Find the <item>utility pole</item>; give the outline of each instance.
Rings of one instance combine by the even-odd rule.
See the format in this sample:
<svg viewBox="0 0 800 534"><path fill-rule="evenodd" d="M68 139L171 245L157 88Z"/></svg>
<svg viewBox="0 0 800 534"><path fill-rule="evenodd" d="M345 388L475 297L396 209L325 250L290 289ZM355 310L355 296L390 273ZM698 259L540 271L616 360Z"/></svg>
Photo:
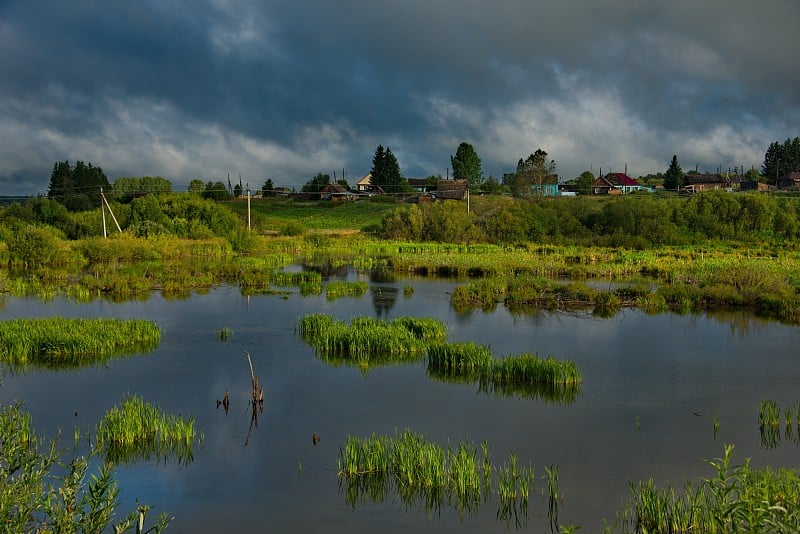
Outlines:
<svg viewBox="0 0 800 534"><path fill-rule="evenodd" d="M247 188L247 214L248 228L248 232L250 232L251 228L251 221L250 200L250 193L249 182L246 184Z"/></svg>
<svg viewBox="0 0 800 534"><path fill-rule="evenodd" d="M104 194L102 187L101 186L100 191L101 197L109 211L113 220L114 220L119 232L122 233L121 227L120 226L107 200ZM104 229L104 236L105 234L105 227Z"/></svg>
<svg viewBox="0 0 800 534"><path fill-rule="evenodd" d="M108 239L107 238L106 223L105 212L105 208L102 197L101 199L101 211L102 215L103 231L104 238ZM101 196L101 198L103 194L103 190L102 187L100 188Z"/></svg>

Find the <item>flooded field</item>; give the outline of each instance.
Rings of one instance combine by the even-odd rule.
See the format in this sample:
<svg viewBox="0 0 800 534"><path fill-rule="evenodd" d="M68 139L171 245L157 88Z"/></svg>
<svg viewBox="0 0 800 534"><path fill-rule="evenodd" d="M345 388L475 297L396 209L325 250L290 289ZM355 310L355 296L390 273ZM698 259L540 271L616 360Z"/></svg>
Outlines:
<svg viewBox="0 0 800 534"><path fill-rule="evenodd" d="M559 467L558 522L583 526L583 532L599 532L630 495L629 483L649 479L681 487L684 481L712 475L704 460L722 456L725 444L735 444L734 462L796 467L800 453L797 433L766 436L759 429L759 405L767 398L787 407L800 401L800 329L746 315L649 315L628 309L606 320L583 314L540 312L516 316L507 311L455 313L448 300L456 282L430 279L369 279L351 272L345 278L367 280L370 289L362 296L328 300L324 296L276 295L242 296L237 288L222 288L183 300L166 300L158 294L143 302L77 304L61 300L7 299L0 317L102 317L151 319L163 329L160 345L153 351L77 371L4 370L0 396L4 404L21 397L39 431L72 433L74 425L92 431L105 412L128 395L136 395L166 411L195 418L195 426L204 436L188 462L165 458L122 464L117 470L123 510L139 500L175 517L169 531L303 532L498 531L551 531L547 468ZM325 363L297 334L298 317L320 312L348 321L355 316L390 318L413 316L437 318L446 324L448 341L471 341L489 346L496 357L527 352L574 361L584 376L579 392L564 399L487 392L474 383L443 380L429 375L425 360L372 367ZM500 518L495 494L469 509L444 500L435 503L401 494L390 487L353 498L337 475L337 459L348 436L397 435L408 429L443 447L488 441L495 466L515 454L520 465L533 467L535 475L527 514ZM264 391L263 409L253 419L249 354ZM218 403L229 392L228 410Z"/></svg>

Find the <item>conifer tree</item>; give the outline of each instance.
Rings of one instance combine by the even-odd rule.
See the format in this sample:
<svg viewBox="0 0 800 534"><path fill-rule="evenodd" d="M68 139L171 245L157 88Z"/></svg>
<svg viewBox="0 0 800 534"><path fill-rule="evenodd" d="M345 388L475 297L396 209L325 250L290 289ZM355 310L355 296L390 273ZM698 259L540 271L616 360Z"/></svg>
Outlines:
<svg viewBox="0 0 800 534"><path fill-rule="evenodd" d="M676 155L673 155L671 162L665 174L663 185L665 189L676 190L680 188L684 183L684 174L678 162Z"/></svg>

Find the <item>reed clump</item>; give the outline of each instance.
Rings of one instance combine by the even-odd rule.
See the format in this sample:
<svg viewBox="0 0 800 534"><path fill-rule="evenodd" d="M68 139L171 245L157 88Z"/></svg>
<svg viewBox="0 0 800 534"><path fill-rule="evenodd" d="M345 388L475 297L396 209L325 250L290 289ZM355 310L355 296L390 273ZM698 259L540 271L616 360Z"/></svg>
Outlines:
<svg viewBox="0 0 800 534"><path fill-rule="evenodd" d="M325 295L327 300L331 301L346 297L353 297L355 298L363 296L369 288L369 283L362 281L335 281L328 283L325 287Z"/></svg>
<svg viewBox="0 0 800 534"><path fill-rule="evenodd" d="M438 319L409 317L402 317L391 320L386 320L369 317L354 317L349 324L324 314L312 314L301 317L299 321L299 333L302 339L314 347L323 359L333 359L363 365L385 361L405 360L418 358L430 342L443 339L446 335L446 325Z"/></svg>
<svg viewBox="0 0 800 534"><path fill-rule="evenodd" d="M146 402L138 396L131 396L124 399L119 407L114 407L105 414L98 424L96 433L97 445L105 451L107 459L114 463L127 462L154 457L161 459L174 458L181 463L190 463L193 456L192 450L197 436L193 416L188 419L165 413L160 407Z"/></svg>
<svg viewBox="0 0 800 534"><path fill-rule="evenodd" d="M536 354L524 353L499 359L495 359L488 347L470 342L458 342L454 343L433 343L428 348L428 375L434 378L450 382L468 383L476 381L479 385L479 391L506 396L518 396L541 399L552 402L563 403L570 403L576 400L581 390L582 375L574 362L567 360L560 360L551 356L543 358Z"/></svg>
<svg viewBox="0 0 800 534"><path fill-rule="evenodd" d="M452 343L435 343L428 347L428 374L442 378L459 379L463 381L471 381L478 380L490 373L493 365L493 356L489 347L471 342L456 342Z"/></svg>
<svg viewBox="0 0 800 534"><path fill-rule="evenodd" d="M347 436L344 446L340 446L337 473L348 500L348 504L352 506L369 496L372 500L384 500L389 489L394 489L406 504L423 503L428 510L438 510L448 502L462 512L473 510L490 497L495 469L491 464L489 443L483 442L478 446L470 442L463 442L445 447L429 441L423 436L407 429L393 437L373 435L367 437ZM513 453L511 459L496 472L501 481L498 486L498 500L500 509L527 509L528 498L534 481L534 467L517 470L516 457ZM514 465L513 471L508 471L509 462Z"/></svg>
<svg viewBox="0 0 800 534"><path fill-rule="evenodd" d="M31 364L54 368L87 365L108 360L113 357L138 351L150 351L160 343L161 331L154 321L131 319L127 320L100 318L92 319L73 319L58 317L41 319L14 319L0 322L0 359L11 365L22 365Z"/></svg>
<svg viewBox="0 0 800 534"><path fill-rule="evenodd" d="M778 447L782 440L781 430L783 427L783 438L788 442L793 442L800 446L800 402L791 405L782 410L780 404L774 400L761 400L759 408L759 423L760 443L762 447L769 449Z"/></svg>

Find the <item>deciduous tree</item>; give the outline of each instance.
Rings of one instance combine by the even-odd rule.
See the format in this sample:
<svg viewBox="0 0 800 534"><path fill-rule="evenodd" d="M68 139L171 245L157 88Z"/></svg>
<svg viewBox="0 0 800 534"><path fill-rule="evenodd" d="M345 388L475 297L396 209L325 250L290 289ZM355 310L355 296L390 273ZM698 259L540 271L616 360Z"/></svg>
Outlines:
<svg viewBox="0 0 800 534"><path fill-rule="evenodd" d="M205 188L205 184L201 180L197 179L192 179L188 186L188 192L195 194L201 194Z"/></svg>
<svg viewBox="0 0 800 534"><path fill-rule="evenodd" d="M580 176L575 179L576 189L578 193L585 195L591 193L592 185L595 179L594 175L591 171L587 171L582 172Z"/></svg>
<svg viewBox="0 0 800 534"><path fill-rule="evenodd" d="M541 191L541 186L545 183L547 178L555 173L556 165L554 160L547 160L548 153L541 149L538 149L525 160L521 159L518 161L516 173L514 175L511 187L514 196L526 198L534 195L534 190L533 186L540 186L536 189Z"/></svg>
<svg viewBox="0 0 800 534"><path fill-rule="evenodd" d="M330 175L326 174L319 173L313 177L306 182L301 188L301 192L310 193L319 193L325 185L327 185L331 183Z"/></svg>

